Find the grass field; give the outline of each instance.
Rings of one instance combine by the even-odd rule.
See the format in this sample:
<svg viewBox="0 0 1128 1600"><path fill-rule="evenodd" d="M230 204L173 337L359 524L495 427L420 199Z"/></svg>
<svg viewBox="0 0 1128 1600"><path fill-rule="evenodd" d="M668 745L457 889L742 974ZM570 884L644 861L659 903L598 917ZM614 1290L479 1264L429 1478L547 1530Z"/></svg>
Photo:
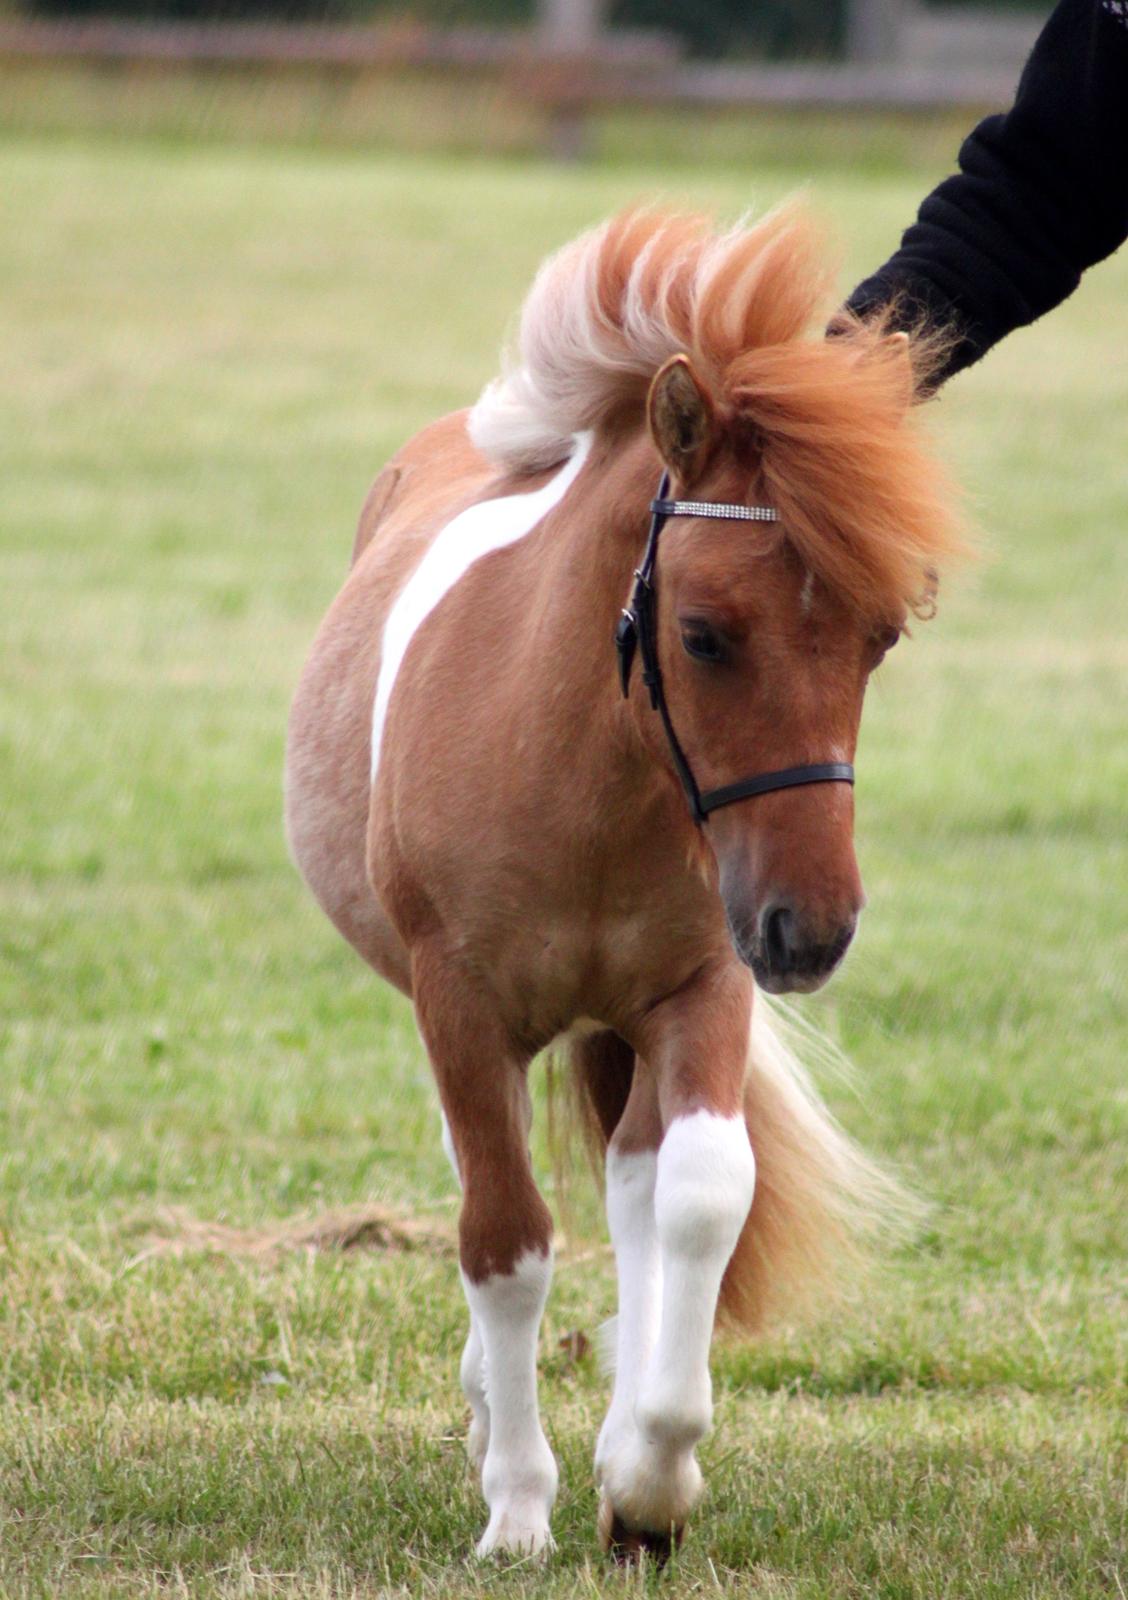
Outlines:
<svg viewBox="0 0 1128 1600"><path fill-rule="evenodd" d="M623 200L671 189L732 211L807 183L848 246L843 281L882 258L932 175L795 160L698 172L609 164L565 172L528 163L8 133L0 147L0 536L3 540L0 893L3 1072L0 1221L0 1595L219 1596L725 1594L800 1597L1124 1597L1128 1584L1127 982L1128 258L1104 265L1057 316L1012 340L934 406L934 427L967 486L989 558L944 593L940 618L892 656L871 691L859 760L859 841L871 906L846 972L807 1009L855 1058L857 1087L826 1086L849 1129L904 1171L932 1208L919 1234L844 1313L715 1357L719 1426L704 1450L711 1490L683 1553L662 1579L608 1573L594 1549L590 1454L607 1387L590 1355L574 1361L560 1340L610 1314L614 1287L590 1195L564 1248L542 1341L542 1404L564 1473L548 1567L479 1568L466 1560L483 1508L463 1465L456 1366L464 1313L448 1244L456 1211L426 1070L407 1008L372 980L316 913L288 862L278 818L285 707L307 643L342 574L363 490L385 456L419 425L476 394L534 265L546 249ZM287 1248L295 1222L377 1206L426 1225L412 1250Z"/></svg>

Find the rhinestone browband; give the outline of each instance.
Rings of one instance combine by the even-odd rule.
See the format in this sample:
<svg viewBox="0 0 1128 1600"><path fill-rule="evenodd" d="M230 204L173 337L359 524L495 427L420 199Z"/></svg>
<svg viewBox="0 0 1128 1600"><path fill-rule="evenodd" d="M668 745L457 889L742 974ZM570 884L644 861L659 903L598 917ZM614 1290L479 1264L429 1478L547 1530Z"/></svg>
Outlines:
<svg viewBox="0 0 1128 1600"><path fill-rule="evenodd" d="M779 520L779 513L775 508L763 506L751 506L682 500L655 499L651 504L651 513L661 517L699 517L760 522L775 522Z"/></svg>

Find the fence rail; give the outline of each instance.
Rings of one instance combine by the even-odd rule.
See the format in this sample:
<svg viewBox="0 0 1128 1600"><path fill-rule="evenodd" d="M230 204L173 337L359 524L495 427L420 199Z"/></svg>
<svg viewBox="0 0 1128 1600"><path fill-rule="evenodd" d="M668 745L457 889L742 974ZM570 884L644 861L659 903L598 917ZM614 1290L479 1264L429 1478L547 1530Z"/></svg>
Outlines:
<svg viewBox="0 0 1128 1600"><path fill-rule="evenodd" d="M676 43L662 34L611 32L602 35L597 56L570 56L547 50L533 31L387 26L233 23L145 23L101 19L54 21L8 20L0 22L0 61L82 59L97 62L286 66L349 71L406 68L504 73L509 85L541 104L576 108L612 103L690 104L700 106L863 107L912 110L1004 104L1013 96L1014 72L1010 67L962 67L895 63L830 65L701 63L680 60Z"/></svg>

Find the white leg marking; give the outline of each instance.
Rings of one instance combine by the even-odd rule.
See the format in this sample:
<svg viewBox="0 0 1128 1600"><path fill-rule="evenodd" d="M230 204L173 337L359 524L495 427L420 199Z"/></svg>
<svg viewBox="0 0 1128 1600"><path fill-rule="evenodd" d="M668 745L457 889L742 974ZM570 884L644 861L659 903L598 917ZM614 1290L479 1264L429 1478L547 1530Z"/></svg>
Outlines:
<svg viewBox="0 0 1128 1600"><path fill-rule="evenodd" d="M490 1413L487 1398L487 1386L484 1348L477 1323L471 1313L469 1332L460 1362L460 1381L465 1396L471 1408L472 1415L466 1441L466 1451L472 1467L480 1473L483 1468L488 1449L490 1436Z"/></svg>
<svg viewBox="0 0 1128 1600"><path fill-rule="evenodd" d="M374 703L371 742L371 777L375 781L384 727L393 688L408 648L417 630L448 592L478 559L525 536L560 502L579 473L590 450L593 435L589 432L575 435L573 455L557 474L536 491L479 502L457 515L436 536L394 602L384 624L381 662Z"/></svg>
<svg viewBox="0 0 1128 1600"><path fill-rule="evenodd" d="M473 1467L481 1472L488 1447L490 1428L490 1419L486 1391L485 1358L480 1334L471 1311L469 1331L460 1363L460 1377L462 1389L471 1409L472 1416L466 1443L467 1454ZM461 1187L459 1164L446 1115L442 1113L442 1145Z"/></svg>
<svg viewBox="0 0 1128 1600"><path fill-rule="evenodd" d="M720 1283L751 1204L755 1180L755 1164L743 1117L726 1118L701 1110L673 1121L658 1153L655 1193L655 1219L662 1274L660 1330L634 1399L634 1428L624 1433L616 1450L603 1463L603 1485L613 1508L630 1527L662 1532L683 1522L701 1493L702 1479L693 1449L712 1423L712 1396L708 1360Z"/></svg>
<svg viewBox="0 0 1128 1600"><path fill-rule="evenodd" d="M662 1273L654 1207L657 1166L657 1151L621 1153L610 1147L606 1163L606 1207L618 1278L618 1314L615 1332L615 1373L612 1401L600 1432L595 1459L596 1481L602 1481L605 1461L620 1454L634 1426L634 1411L641 1377L650 1359L658 1337L661 1311Z"/></svg>
<svg viewBox="0 0 1128 1600"><path fill-rule="evenodd" d="M557 1467L540 1425L537 1402L536 1339L552 1273L552 1256L528 1252L519 1259L512 1274L496 1274L477 1284L463 1276L464 1288L485 1355L490 1431L482 1472L482 1488L490 1510L489 1524L477 1548L482 1557L496 1550L518 1553L538 1552L551 1544L549 1518L557 1487Z"/></svg>

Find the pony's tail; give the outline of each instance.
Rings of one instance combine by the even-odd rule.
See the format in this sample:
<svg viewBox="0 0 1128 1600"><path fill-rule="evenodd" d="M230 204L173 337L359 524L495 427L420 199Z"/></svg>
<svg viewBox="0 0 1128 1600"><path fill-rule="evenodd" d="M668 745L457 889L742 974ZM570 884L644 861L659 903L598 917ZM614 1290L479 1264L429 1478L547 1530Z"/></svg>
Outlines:
<svg viewBox="0 0 1128 1600"><path fill-rule="evenodd" d="M750 1335L805 1310L824 1310L839 1293L858 1288L876 1242L904 1232L920 1209L892 1176L869 1159L838 1125L820 1099L787 1036L791 1035L822 1056L834 1053L813 1029L757 995L750 1038L744 1100L745 1116L757 1166L754 1202L725 1274L721 1291L720 1318ZM588 1148L599 1163L628 1095L635 1061L631 1049L612 1033L598 1033L577 1040L571 1045L571 1080Z"/></svg>
<svg viewBox="0 0 1128 1600"><path fill-rule="evenodd" d="M754 1334L768 1324L806 1310L822 1310L842 1293L857 1289L877 1244L905 1233L919 1215L919 1205L892 1175L875 1163L844 1132L823 1103L791 1044L793 1039L824 1058L837 1054L816 1030L757 993L753 1014L744 1097L745 1117L756 1162L755 1198L722 1283L720 1312L726 1321Z"/></svg>

